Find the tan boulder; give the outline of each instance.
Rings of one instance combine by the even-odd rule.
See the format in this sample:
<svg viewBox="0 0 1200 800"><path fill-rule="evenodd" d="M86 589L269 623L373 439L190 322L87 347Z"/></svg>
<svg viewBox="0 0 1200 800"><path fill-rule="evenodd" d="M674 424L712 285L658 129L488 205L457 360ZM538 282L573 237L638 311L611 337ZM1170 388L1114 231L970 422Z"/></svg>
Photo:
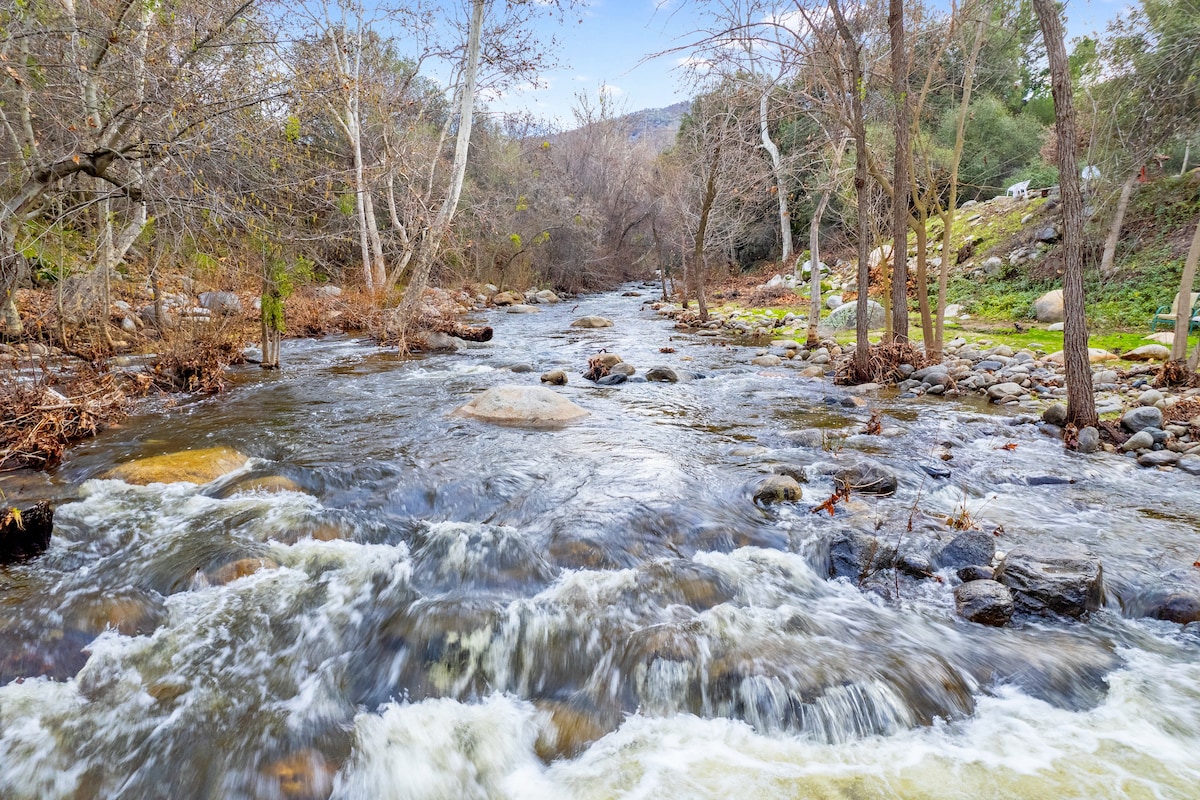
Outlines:
<svg viewBox="0 0 1200 800"><path fill-rule="evenodd" d="M207 483L243 467L248 462L248 457L229 447L215 447L183 451L138 459L118 465L107 472L103 478L121 480L131 484L144 485L156 483L188 482L198 484Z"/></svg>
<svg viewBox="0 0 1200 800"><path fill-rule="evenodd" d="M612 320L599 316L592 316L585 316L575 320L571 323L571 327L592 329L596 328L613 327Z"/></svg>
<svg viewBox="0 0 1200 800"><path fill-rule="evenodd" d="M590 714L567 703L549 700L535 700L534 704L539 710L542 724L534 750L546 764L561 758L571 758L577 755L593 742L601 738L608 732L608 728Z"/></svg>
<svg viewBox="0 0 1200 800"><path fill-rule="evenodd" d="M254 574L260 571L280 568L279 564L272 559L267 557L245 558L226 564L211 572L207 576L210 583L216 585L223 585Z"/></svg>
<svg viewBox="0 0 1200 800"><path fill-rule="evenodd" d="M1166 360L1170 358L1171 351L1168 347L1161 344L1150 344L1136 348L1125 353L1121 357L1126 360L1137 361Z"/></svg>
<svg viewBox="0 0 1200 800"><path fill-rule="evenodd" d="M493 423L519 425L557 425L577 420L588 415L587 411L551 389L540 386L511 385L491 388L459 408L453 413Z"/></svg>

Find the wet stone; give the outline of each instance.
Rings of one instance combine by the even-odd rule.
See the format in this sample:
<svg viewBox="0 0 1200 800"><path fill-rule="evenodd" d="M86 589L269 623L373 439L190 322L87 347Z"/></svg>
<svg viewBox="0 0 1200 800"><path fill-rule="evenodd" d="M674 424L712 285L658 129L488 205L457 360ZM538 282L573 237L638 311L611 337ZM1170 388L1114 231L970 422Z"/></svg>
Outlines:
<svg viewBox="0 0 1200 800"><path fill-rule="evenodd" d="M650 369L646 372L645 377L649 382L662 382L675 383L679 381L679 376L673 369L663 366L657 366Z"/></svg>
<svg viewBox="0 0 1200 800"><path fill-rule="evenodd" d="M870 460L864 460L835 473L835 479L839 484L848 488L853 492L887 495L895 492L898 486L898 478L882 465Z"/></svg>
<svg viewBox="0 0 1200 800"><path fill-rule="evenodd" d="M1001 627L1009 623L1014 611L1014 597L1008 588L994 580L980 579L961 584L954 590L956 610L960 617L976 623L997 627Z"/></svg>
<svg viewBox="0 0 1200 800"><path fill-rule="evenodd" d="M1012 591L1017 608L1027 613L1042 615L1055 614L1073 618L1080 618L1100 607L1104 597L1102 570L1099 560L1078 545L1063 543L1051 547L1041 548L1026 546L1019 546L1008 552L996 571L996 580L1006 585Z"/></svg>
<svg viewBox="0 0 1200 800"><path fill-rule="evenodd" d="M802 498L802 488L795 478L788 475L776 474L764 478L758 485L754 492L753 497L754 502L765 505L788 502L796 502Z"/></svg>
<svg viewBox="0 0 1200 800"><path fill-rule="evenodd" d="M990 566L970 565L961 568L957 570L956 575L963 583L980 580L994 580L994 571Z"/></svg>
<svg viewBox="0 0 1200 800"><path fill-rule="evenodd" d="M951 567L956 568L971 565L990 565L995 556L995 541L991 534L980 531L966 531L956 536L939 551L936 561L940 567Z"/></svg>

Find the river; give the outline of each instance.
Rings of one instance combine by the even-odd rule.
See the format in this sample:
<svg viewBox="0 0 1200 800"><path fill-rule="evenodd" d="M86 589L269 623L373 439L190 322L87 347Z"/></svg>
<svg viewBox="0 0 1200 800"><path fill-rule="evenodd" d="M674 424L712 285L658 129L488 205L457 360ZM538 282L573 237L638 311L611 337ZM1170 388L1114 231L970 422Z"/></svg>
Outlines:
<svg viewBox="0 0 1200 800"><path fill-rule="evenodd" d="M9 800L64 798L736 798L1195 798L1200 781L1200 629L1136 616L1141 601L1166 587L1198 585L1197 477L1140 468L1119 455L1077 456L1006 411L964 400L867 398L882 416L883 435L862 435L870 409L843 406L847 391L790 367L750 367L758 347L680 332L643 305L654 290L597 295L522 314L489 313L496 339L452 354L405 360L353 338L285 342L282 371L238 368L226 394L144 413L74 449L44 488L60 500L51 548L39 561L0 572L0 796ZM1102 559L1108 604L1083 622L1027 618L997 630L955 617L951 571L927 580L888 577L867 587L825 578L822 544L834 529L863 529L915 550L953 535L944 520L964 510L1006 550L1023 543L1080 543ZM450 414L488 386L532 383L553 367L571 376L561 391L591 415L558 431L498 427ZM140 456L220 445L253 456L247 470L210 484L131 485L99 477L115 464ZM830 514L811 511L833 492L832 469L867 454L901 478L894 497L855 496ZM601 347L644 370L659 363L696 374L695 380L596 387L579 374ZM782 464L807 478L801 503L763 508L751 501L756 482ZM284 475L301 491L239 490L248 475ZM574 330L568 322L585 313L613 317L613 328ZM253 558L266 567L227 581L222 566ZM922 467L949 452L950 478L929 478ZM795 430L822 430L823 446L799 446Z"/></svg>

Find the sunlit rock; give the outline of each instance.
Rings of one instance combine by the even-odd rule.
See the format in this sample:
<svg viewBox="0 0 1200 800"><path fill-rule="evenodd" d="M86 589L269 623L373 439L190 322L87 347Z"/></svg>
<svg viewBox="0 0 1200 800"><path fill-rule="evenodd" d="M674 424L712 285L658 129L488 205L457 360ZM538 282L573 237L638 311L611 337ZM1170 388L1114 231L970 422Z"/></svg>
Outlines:
<svg viewBox="0 0 1200 800"><path fill-rule="evenodd" d="M502 386L489 389L456 410L456 414L494 423L521 425L554 425L572 422L587 416L589 412L557 393L545 387L537 386Z"/></svg>
<svg viewBox="0 0 1200 800"><path fill-rule="evenodd" d="M215 585L223 585L254 574L260 571L280 568L279 564L270 558L263 557L259 558L244 558L226 564L208 573L208 582Z"/></svg>
<svg viewBox="0 0 1200 800"><path fill-rule="evenodd" d="M103 477L140 485L157 483L188 482L198 484L204 484L243 467L248 462L248 457L228 447L214 447L197 450L190 450L139 459L121 464L108 471Z"/></svg>
<svg viewBox="0 0 1200 800"><path fill-rule="evenodd" d="M761 481L755 490L753 497L754 502L765 505L787 502L796 502L802 498L802 488L795 478L785 475L769 475Z"/></svg>
<svg viewBox="0 0 1200 800"><path fill-rule="evenodd" d="M535 745L535 751L540 758L547 763L563 758L571 758L582 752L586 747L606 734L609 729L597 720L596 715L566 703L547 700L538 700L533 702L539 713L541 725Z"/></svg>
<svg viewBox="0 0 1200 800"><path fill-rule="evenodd" d="M592 329L609 327L613 327L613 321L609 319L599 316L585 316L575 320L571 323L571 327Z"/></svg>
<svg viewBox="0 0 1200 800"><path fill-rule="evenodd" d="M322 753L314 749L306 749L292 754L269 764L261 770L261 775L274 791L269 796L275 796L290 800L326 800L332 791L335 768Z"/></svg>

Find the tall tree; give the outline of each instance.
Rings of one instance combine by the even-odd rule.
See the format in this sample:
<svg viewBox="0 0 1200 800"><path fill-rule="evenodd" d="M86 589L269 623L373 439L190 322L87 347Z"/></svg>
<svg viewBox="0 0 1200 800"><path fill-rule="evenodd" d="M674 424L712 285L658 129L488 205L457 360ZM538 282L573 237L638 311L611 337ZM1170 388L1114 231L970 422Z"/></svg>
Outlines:
<svg viewBox="0 0 1200 800"><path fill-rule="evenodd" d="M1071 76L1064 41L1063 26L1055 0L1031 0L1042 31L1047 51L1058 141L1058 161L1062 211L1062 237L1064 317L1064 358L1067 392L1067 422L1079 429L1097 424L1088 343L1083 284L1083 201L1075 150L1076 134Z"/></svg>
<svg viewBox="0 0 1200 800"><path fill-rule="evenodd" d="M892 336L894 342L907 342L909 326L907 294L907 236L909 224L911 146L910 141L910 104L908 88L909 62L906 48L904 6L903 0L889 0L888 24L890 37L895 146L893 164L893 213L892 228L894 243L892 251Z"/></svg>

